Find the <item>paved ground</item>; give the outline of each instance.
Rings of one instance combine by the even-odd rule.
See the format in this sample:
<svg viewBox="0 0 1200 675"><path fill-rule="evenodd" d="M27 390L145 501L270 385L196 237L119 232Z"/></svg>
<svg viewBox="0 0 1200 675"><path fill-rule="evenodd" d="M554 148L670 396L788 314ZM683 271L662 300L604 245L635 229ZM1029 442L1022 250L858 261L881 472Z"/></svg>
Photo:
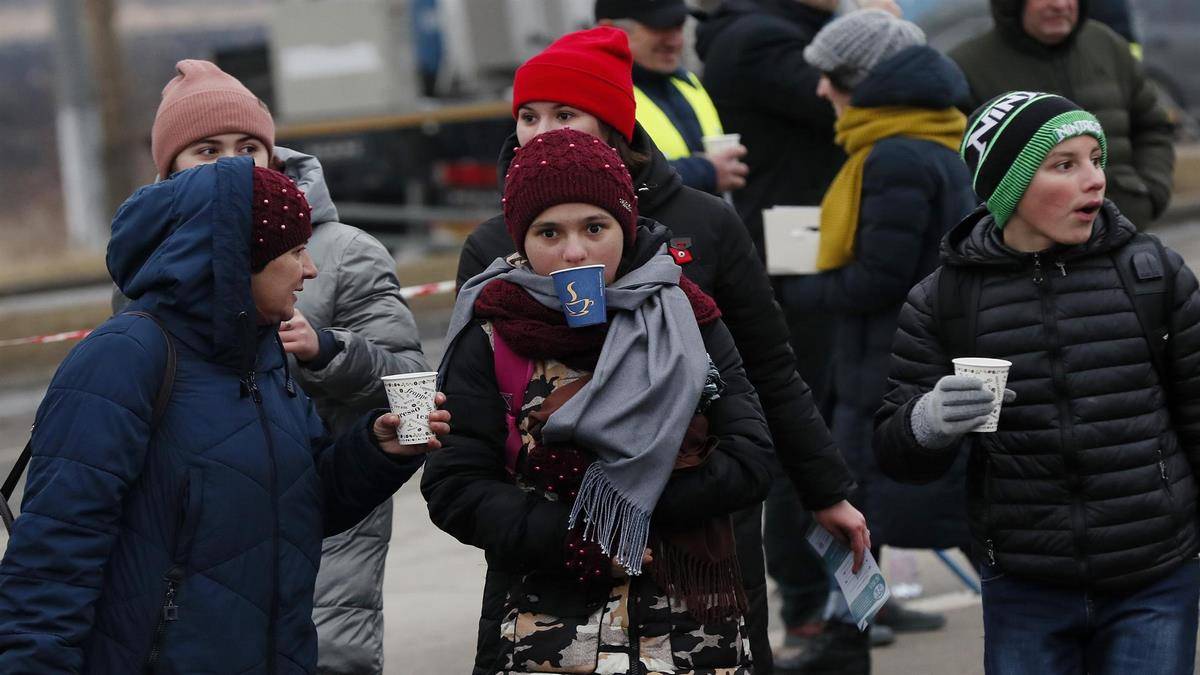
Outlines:
<svg viewBox="0 0 1200 675"><path fill-rule="evenodd" d="M393 541L387 564L385 592L388 674L453 675L470 672L484 569L481 553L458 542L431 526L415 478L398 493L395 503ZM982 672L982 623L977 598L963 591L963 587L929 552L914 552L918 577L926 592L913 605L947 612L949 626L937 633L903 636L895 645L873 651L875 672L921 675L960 675ZM0 381L0 476L6 475L28 433L29 424L46 384L44 374L13 379L6 376ZM1200 219L1159 231L1165 242L1180 251L1193 266L1200 266ZM438 337L443 318L426 316L423 321L427 354L434 363L442 348ZM884 570L889 571L889 554L885 551ZM7 542L0 533L0 550Z"/></svg>

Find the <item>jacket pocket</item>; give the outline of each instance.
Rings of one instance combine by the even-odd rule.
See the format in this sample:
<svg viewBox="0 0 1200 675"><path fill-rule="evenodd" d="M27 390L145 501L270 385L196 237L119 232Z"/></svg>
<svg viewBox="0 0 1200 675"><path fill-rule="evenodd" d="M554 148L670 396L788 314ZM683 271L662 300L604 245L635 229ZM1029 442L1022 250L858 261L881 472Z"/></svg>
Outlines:
<svg viewBox="0 0 1200 675"><path fill-rule="evenodd" d="M510 592L506 616L501 625L502 649L508 653L507 669L522 672L590 673L595 670L599 649L603 616L606 604L603 597L597 597L592 590L569 578L540 574L530 574Z"/></svg>
<svg viewBox="0 0 1200 675"><path fill-rule="evenodd" d="M194 546L194 542L201 518L204 491L203 470L197 467L190 467L187 472L187 477L180 500L181 510L179 514L179 524L174 549L174 561L179 564L186 563Z"/></svg>
<svg viewBox="0 0 1200 675"><path fill-rule="evenodd" d="M987 563L993 566L997 566L994 536L995 527L993 509L993 505L995 498L995 492L994 488L995 474L992 455L983 447L983 443L976 440L979 452L984 455L983 490L984 499L983 510L983 537L985 549L984 553Z"/></svg>

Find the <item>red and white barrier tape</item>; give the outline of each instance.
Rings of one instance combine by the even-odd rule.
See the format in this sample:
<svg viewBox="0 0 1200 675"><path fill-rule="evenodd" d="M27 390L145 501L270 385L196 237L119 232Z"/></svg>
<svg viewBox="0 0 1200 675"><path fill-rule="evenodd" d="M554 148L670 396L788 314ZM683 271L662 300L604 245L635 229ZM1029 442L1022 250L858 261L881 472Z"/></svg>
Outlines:
<svg viewBox="0 0 1200 675"><path fill-rule="evenodd" d="M44 344L83 339L90 333L92 329L83 329L52 334L0 340L0 348L14 346L30 344ZM454 292L456 287L456 281L443 281L413 286L404 287L400 289L402 297L408 299L446 293Z"/></svg>

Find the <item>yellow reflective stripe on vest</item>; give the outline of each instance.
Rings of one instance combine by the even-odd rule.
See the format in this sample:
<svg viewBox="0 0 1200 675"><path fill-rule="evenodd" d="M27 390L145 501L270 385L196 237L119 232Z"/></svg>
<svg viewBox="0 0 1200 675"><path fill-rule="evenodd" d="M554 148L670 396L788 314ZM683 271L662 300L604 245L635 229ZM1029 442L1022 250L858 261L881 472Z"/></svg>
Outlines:
<svg viewBox="0 0 1200 675"><path fill-rule="evenodd" d="M655 144L669 161L690 156L690 151L684 139L663 110L647 95L639 88L634 86L637 120L647 132ZM682 94L696 116L704 136L720 135L724 133L715 107L695 75L688 72L690 85L672 76L671 81Z"/></svg>

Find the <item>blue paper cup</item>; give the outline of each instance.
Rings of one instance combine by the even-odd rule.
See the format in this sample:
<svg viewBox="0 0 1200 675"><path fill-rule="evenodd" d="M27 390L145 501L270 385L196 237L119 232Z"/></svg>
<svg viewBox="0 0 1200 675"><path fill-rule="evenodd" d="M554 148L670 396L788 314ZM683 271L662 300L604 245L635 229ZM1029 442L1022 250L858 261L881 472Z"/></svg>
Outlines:
<svg viewBox="0 0 1200 675"><path fill-rule="evenodd" d="M551 273L563 310L568 326L574 328L606 323L606 308L604 292L604 264L565 269Z"/></svg>

